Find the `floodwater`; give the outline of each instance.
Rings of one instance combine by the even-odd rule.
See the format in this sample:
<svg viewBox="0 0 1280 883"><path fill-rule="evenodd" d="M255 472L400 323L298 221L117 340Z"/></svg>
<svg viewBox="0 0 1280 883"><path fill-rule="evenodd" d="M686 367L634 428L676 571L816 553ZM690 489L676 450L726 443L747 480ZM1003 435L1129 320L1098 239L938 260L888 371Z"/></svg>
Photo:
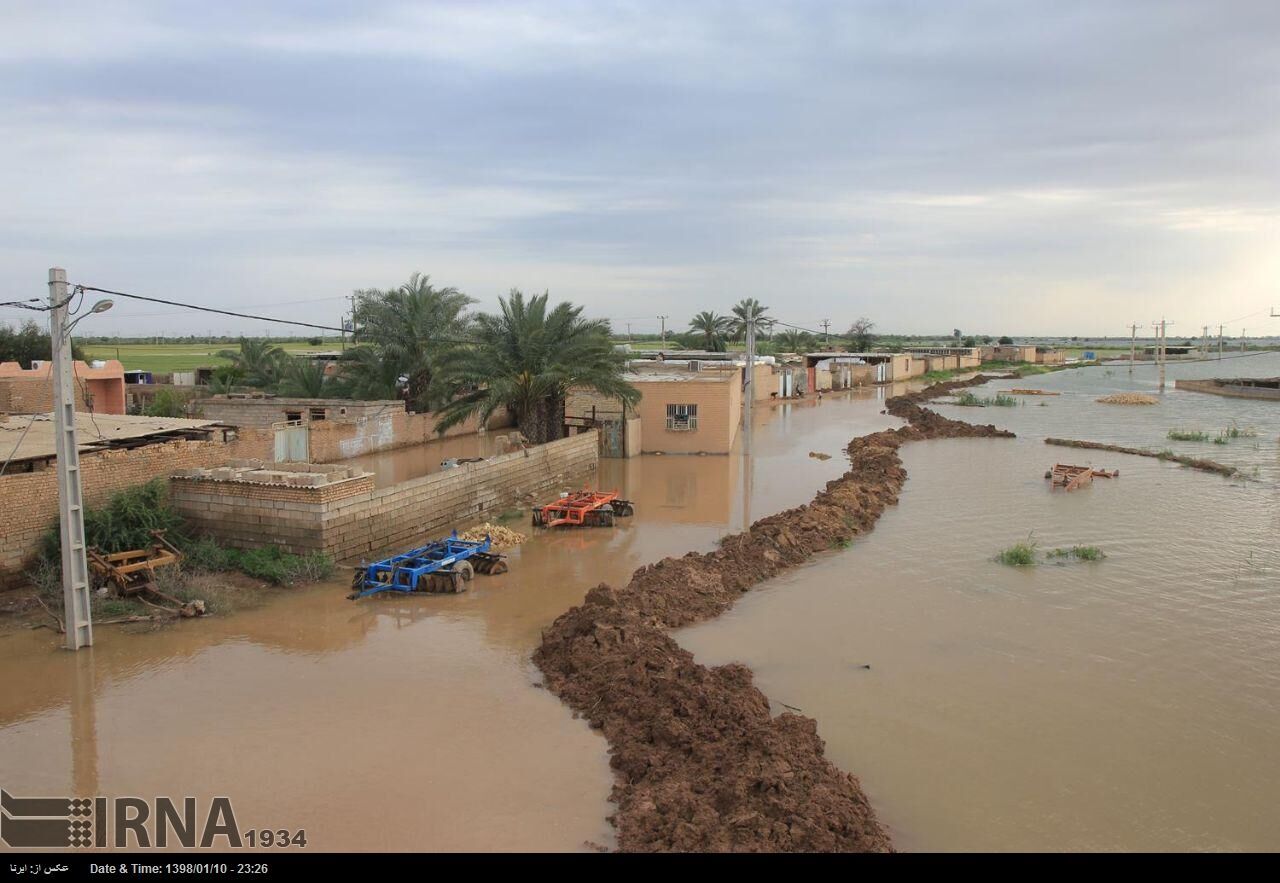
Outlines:
<svg viewBox="0 0 1280 883"><path fill-rule="evenodd" d="M508 429L475 434L466 434L436 439L420 445L370 453L343 460L342 463L359 467L373 474L375 487L386 487L440 471L444 468L444 461L454 459L487 458L511 449L506 439L516 430Z"/></svg>
<svg viewBox="0 0 1280 883"><path fill-rule="evenodd" d="M136 634L100 625L93 649L68 654L49 630L7 632L0 636L0 784L16 795L229 796L241 828L305 829L311 850L575 850L612 843L607 797L612 783L605 741L547 692L534 688L539 674L529 659L543 628L601 581L623 584L634 569L668 555L713 548L716 539L755 518L803 502L846 467L840 451L850 438L897 423L880 412L886 390L870 390L808 402L757 407L750 470L742 456L653 456L602 463L598 477L583 477L636 501L637 515L610 529L539 533L512 553L509 574L474 579L468 594L345 600L348 573L330 584L271 592L275 599L259 608ZM459 453L440 454L451 439L422 451L397 452L378 473L405 475ZM809 450L834 455L825 461L808 457Z"/></svg>
<svg viewBox="0 0 1280 883"><path fill-rule="evenodd" d="M1156 392L1154 366L1110 365L989 384L979 395L1016 386L1062 392L1012 408L937 407L949 416L1011 428L1019 439L942 440L907 444L900 451L910 476L898 505L847 550L830 553L747 594L727 615L678 634L704 665L740 660L751 666L764 693L815 718L833 761L858 776L901 850L1280 850L1280 698L1279 405L1172 390L1175 377L1280 376L1280 357L1268 355L1168 367L1169 388L1157 406L1109 406L1094 399L1114 391ZM1146 458L1044 445L1047 435L1166 449L1239 465L1256 480L1227 479ZM1106 560L1017 569L995 563L996 552L1030 536L1043 550L1080 544L1102 547ZM1070 494L1050 491L1042 475L1055 461L1121 469L1121 477ZM1233 423L1258 433L1223 444L1167 441L1170 428L1217 432Z"/></svg>

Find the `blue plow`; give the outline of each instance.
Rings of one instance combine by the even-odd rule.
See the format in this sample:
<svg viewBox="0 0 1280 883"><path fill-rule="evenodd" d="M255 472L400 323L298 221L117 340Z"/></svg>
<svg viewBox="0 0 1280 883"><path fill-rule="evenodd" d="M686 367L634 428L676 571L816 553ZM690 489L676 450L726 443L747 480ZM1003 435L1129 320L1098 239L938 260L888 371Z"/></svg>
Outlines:
<svg viewBox="0 0 1280 883"><path fill-rule="evenodd" d="M494 574L505 572L507 567L501 555L490 552L492 540L487 535L483 541L460 540L455 530L449 537L371 564L363 564L355 571L350 599L355 600L388 591L407 593L421 592L454 593L463 591L474 573Z"/></svg>

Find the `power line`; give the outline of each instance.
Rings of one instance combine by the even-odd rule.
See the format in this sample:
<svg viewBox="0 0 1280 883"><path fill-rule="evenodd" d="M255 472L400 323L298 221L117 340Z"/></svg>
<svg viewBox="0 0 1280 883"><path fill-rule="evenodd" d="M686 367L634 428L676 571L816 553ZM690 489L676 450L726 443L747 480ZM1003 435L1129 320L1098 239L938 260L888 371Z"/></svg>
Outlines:
<svg viewBox="0 0 1280 883"><path fill-rule="evenodd" d="M225 310L209 307L85 285L76 285L76 291L92 291L116 297L120 297L178 307L193 310L259 321L332 331L343 333L345 329L338 327ZM429 339L430 342L477 343L473 339L446 337L434 337Z"/></svg>

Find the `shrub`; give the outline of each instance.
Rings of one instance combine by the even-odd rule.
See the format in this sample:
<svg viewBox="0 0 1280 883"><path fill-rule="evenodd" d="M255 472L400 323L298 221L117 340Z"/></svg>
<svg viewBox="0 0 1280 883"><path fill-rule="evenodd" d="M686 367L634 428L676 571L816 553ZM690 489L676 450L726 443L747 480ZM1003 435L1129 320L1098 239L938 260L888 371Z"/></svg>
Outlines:
<svg viewBox="0 0 1280 883"><path fill-rule="evenodd" d="M86 508L84 512L86 542L108 554L134 549L146 548L153 543L151 530L164 530L170 542L180 545L185 538L182 518L168 505L166 485L162 479L155 479L149 483L119 491L110 498L106 506L99 508ZM42 540L41 557L48 562L61 562L61 548L60 523L55 523Z"/></svg>
<svg viewBox="0 0 1280 883"><path fill-rule="evenodd" d="M1197 442L1206 441L1210 438L1207 433L1200 431L1174 430L1169 430L1167 434L1167 439L1178 441L1195 441Z"/></svg>
<svg viewBox="0 0 1280 883"><path fill-rule="evenodd" d="M1004 550L998 554L997 559L1001 564L1020 567L1033 566L1036 562L1036 544L1029 539Z"/></svg>

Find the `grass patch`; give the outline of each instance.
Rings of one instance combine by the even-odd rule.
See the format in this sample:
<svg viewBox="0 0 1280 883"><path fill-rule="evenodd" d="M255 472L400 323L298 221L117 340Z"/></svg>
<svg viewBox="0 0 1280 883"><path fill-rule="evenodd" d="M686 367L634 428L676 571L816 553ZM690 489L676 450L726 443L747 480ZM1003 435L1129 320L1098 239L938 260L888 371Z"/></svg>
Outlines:
<svg viewBox="0 0 1280 883"><path fill-rule="evenodd" d="M1210 437L1207 432L1200 431L1178 430L1169 430L1167 434L1168 439L1176 441L1184 441L1199 442L1208 441Z"/></svg>
<svg viewBox="0 0 1280 883"><path fill-rule="evenodd" d="M1001 551L995 559L1000 563L1008 566L1023 567L1034 566L1036 562L1036 543L1029 538L1028 540L1021 542Z"/></svg>
<svg viewBox="0 0 1280 883"><path fill-rule="evenodd" d="M1057 548L1047 552L1046 557L1050 559L1076 559L1086 561L1099 561L1106 557L1102 550L1095 546L1081 546L1077 545L1069 548Z"/></svg>
<svg viewBox="0 0 1280 883"><path fill-rule="evenodd" d="M986 407L990 406L1005 407L1015 407L1022 404L1016 396L1000 393L993 397L981 397L966 389L955 397L954 404L966 407Z"/></svg>
<svg viewBox="0 0 1280 883"><path fill-rule="evenodd" d="M279 585L288 585L298 582L319 581L332 575L334 568L333 560L322 552L297 555L286 552L274 546L250 550L241 550L224 547L206 537L186 545L184 564L193 571L208 573L238 571L251 577Z"/></svg>

